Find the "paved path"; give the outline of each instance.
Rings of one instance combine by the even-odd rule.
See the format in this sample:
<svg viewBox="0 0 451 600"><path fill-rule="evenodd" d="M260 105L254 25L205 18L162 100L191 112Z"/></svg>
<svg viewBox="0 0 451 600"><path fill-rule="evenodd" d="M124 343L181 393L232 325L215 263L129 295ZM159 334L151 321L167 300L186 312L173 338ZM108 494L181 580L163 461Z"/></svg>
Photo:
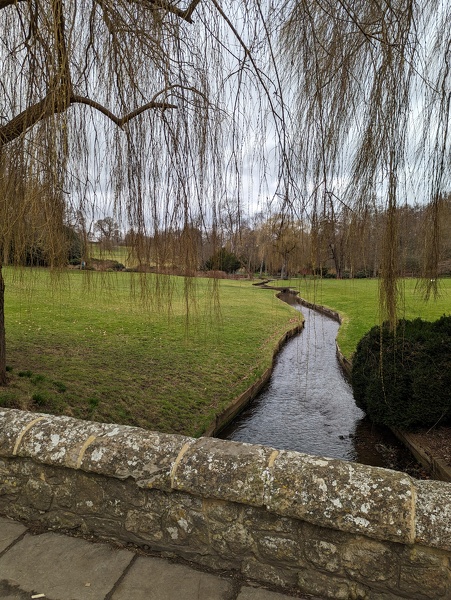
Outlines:
<svg viewBox="0 0 451 600"><path fill-rule="evenodd" d="M32 535L23 524L0 517L0 598L4 600L27 600L40 598L47 600L285 600L293 596L256 587L242 581L196 570L187 566L155 557L138 555L126 549L119 549L103 543L95 543L50 532ZM306 600L314 600L309 596L297 596Z"/></svg>

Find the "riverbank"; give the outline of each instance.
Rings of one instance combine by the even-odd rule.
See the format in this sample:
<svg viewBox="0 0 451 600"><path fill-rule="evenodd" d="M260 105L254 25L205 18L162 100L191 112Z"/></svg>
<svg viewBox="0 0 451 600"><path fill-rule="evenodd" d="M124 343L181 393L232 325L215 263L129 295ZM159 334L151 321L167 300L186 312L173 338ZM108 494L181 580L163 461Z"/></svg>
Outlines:
<svg viewBox="0 0 451 600"><path fill-rule="evenodd" d="M407 432L392 428L394 435L402 442L415 458L430 474L432 478L442 481L451 482L451 427L437 427L435 428L426 428L412 432ZM327 307L315 304L299 297L299 301L302 305L307 306L322 313L339 322L341 327L343 321L342 316L337 312ZM347 358L341 351L337 341L336 345L337 359L341 366L347 378L350 379L352 370L352 361Z"/></svg>
<svg viewBox="0 0 451 600"><path fill-rule="evenodd" d="M338 336L337 341L344 356L350 360L358 342L372 326L380 324L379 291L379 283L377 279L351 279L347 280L298 278L284 281L284 285L298 291L301 297L313 304L321 306L337 312L341 315L342 323ZM399 313L401 317L409 319L420 317L425 320L433 321L451 312L451 278L444 278L439 280L439 297L426 302L422 296L417 279L404 279L399 282L403 295L403 300L399 307Z"/></svg>
<svg viewBox="0 0 451 600"><path fill-rule="evenodd" d="M64 415L104 422L133 425L169 433L180 433L196 437L203 434L211 422L233 401L254 385L271 365L274 352L284 334L302 324L302 318L270 293L263 294L247 281L215 280L198 278L186 281L180 277L133 274L71 271L54 280L47 269L6 269L4 273L7 287L6 300L7 354L9 385L0 390L0 407Z"/></svg>

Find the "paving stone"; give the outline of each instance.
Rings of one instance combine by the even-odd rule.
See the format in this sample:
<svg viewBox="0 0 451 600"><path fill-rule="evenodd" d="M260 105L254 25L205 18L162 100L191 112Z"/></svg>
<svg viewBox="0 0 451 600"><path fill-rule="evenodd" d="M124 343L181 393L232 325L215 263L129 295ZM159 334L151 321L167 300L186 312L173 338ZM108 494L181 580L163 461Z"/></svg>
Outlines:
<svg viewBox="0 0 451 600"><path fill-rule="evenodd" d="M126 550L116 550L104 544L94 544L78 539L51 533L35 536L27 535L0 558L1 581L20 586L20 592L41 593L54 600L102 600L111 590L134 555Z"/></svg>
<svg viewBox="0 0 451 600"><path fill-rule="evenodd" d="M185 600L229 600L232 596L233 587L231 581L214 575L194 570L182 565L171 563L162 559L138 557L116 589L110 600L172 600L179 598Z"/></svg>
<svg viewBox="0 0 451 600"><path fill-rule="evenodd" d="M4 551L7 547L23 534L26 530L26 527L19 523L6 519L0 517L0 553Z"/></svg>
<svg viewBox="0 0 451 600"><path fill-rule="evenodd" d="M237 595L237 600L286 600L289 598L286 595L271 591L253 587L245 586L241 590L238 596Z"/></svg>
<svg viewBox="0 0 451 600"><path fill-rule="evenodd" d="M30 593L22 591L17 583L13 582L9 582L4 580L0 580L0 596L1 600L30 600ZM46 600L51 600L50 598Z"/></svg>

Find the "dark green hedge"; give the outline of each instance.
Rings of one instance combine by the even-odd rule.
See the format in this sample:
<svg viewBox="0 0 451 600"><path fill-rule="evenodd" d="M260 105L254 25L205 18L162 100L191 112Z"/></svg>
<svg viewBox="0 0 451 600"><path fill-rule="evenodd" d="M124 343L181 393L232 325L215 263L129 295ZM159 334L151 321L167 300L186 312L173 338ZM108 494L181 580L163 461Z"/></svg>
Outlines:
<svg viewBox="0 0 451 600"><path fill-rule="evenodd" d="M451 316L444 316L435 322L427 322L420 319L400 321L395 332L391 332L387 324L372 328L359 342L353 359L352 384L356 404L376 423L406 429L422 426L451 423Z"/></svg>

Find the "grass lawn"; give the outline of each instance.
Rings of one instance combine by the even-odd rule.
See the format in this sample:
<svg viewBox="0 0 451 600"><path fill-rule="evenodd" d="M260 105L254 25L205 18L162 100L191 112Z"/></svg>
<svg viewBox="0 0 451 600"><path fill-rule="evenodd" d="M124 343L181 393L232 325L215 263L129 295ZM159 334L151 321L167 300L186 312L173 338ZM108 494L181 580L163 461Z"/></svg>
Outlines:
<svg viewBox="0 0 451 600"><path fill-rule="evenodd" d="M90 243L89 253L90 257L103 260L113 260L122 264L128 268L132 268L136 266L139 261L134 257L130 247L125 246L115 246L112 250L102 249L100 244L96 244Z"/></svg>
<svg viewBox="0 0 451 600"><path fill-rule="evenodd" d="M144 280L154 296L161 298L161 303L141 301L139 281L145 276L131 273L106 273L69 271L54 279L47 270L4 268L6 296L7 357L10 381L6 388L0 388L0 406L70 415L81 418L136 425L161 431L200 435L218 412L255 381L270 364L274 347L284 332L298 323L301 316L276 298L274 292L253 287L249 281L219 281L219 310L215 306L212 279L189 279L198 302L191 308L189 323L186 318L183 278L147 275Z"/></svg>
<svg viewBox="0 0 451 600"><path fill-rule="evenodd" d="M352 355L360 338L374 325L381 322L378 300L378 281L374 279L361 279L343 280L325 279L321 280L305 279L295 279L285 283L300 291L300 296L307 300L333 309L340 313L343 319L343 323L338 335L338 343L343 353L348 357ZM444 314L451 314L451 279L441 279L439 283L441 294L437 300L424 301L417 286L417 281L412 279L405 279L400 283L404 298L402 316L408 319L419 317L423 319L432 321L437 319Z"/></svg>

